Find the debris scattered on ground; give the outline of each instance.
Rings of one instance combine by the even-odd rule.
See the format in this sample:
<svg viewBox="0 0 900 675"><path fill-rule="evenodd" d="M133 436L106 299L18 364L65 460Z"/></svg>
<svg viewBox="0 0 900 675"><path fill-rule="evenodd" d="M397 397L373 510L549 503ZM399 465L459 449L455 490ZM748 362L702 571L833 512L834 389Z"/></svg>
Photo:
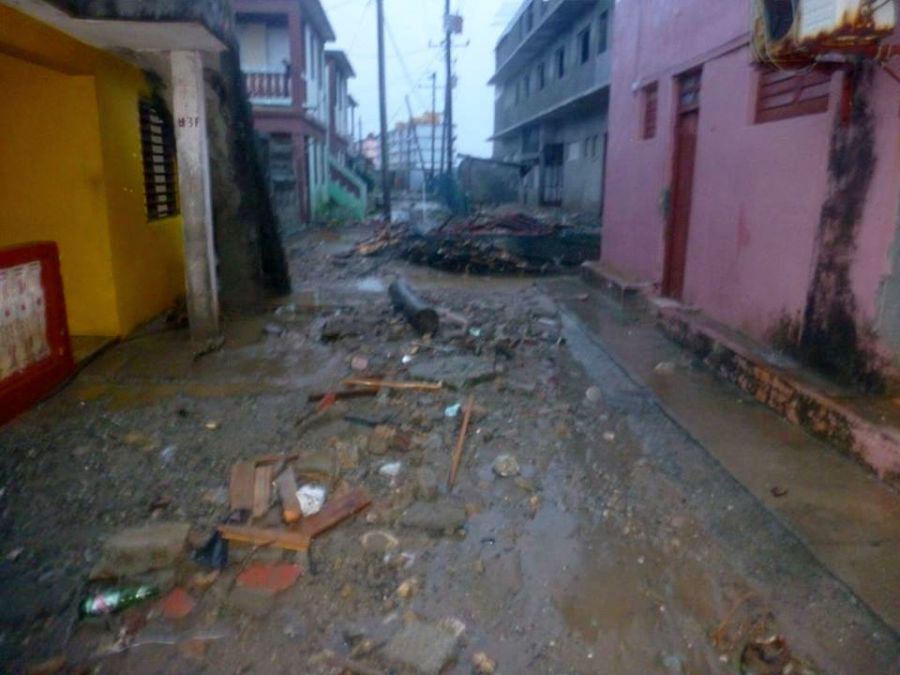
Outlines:
<svg viewBox="0 0 900 675"><path fill-rule="evenodd" d="M185 554L190 525L186 523L170 522L127 528L118 532L104 542L100 558L89 575L92 580L132 577L171 566Z"/></svg>
<svg viewBox="0 0 900 675"><path fill-rule="evenodd" d="M296 496L303 516L313 516L321 511L325 503L327 495L327 487L316 484L305 484L296 491Z"/></svg>
<svg viewBox="0 0 900 675"><path fill-rule="evenodd" d="M514 477L519 475L520 471L519 463L513 455L507 454L502 454L496 457L492 465L493 472L498 476L504 478Z"/></svg>
<svg viewBox="0 0 900 675"><path fill-rule="evenodd" d="M248 566L236 579L237 585L245 588L274 593L279 593L293 586L302 574L301 568L295 564L266 564L259 563Z"/></svg>
<svg viewBox="0 0 900 675"><path fill-rule="evenodd" d="M473 667L477 675L494 675L497 670L497 662L486 654L485 652L476 652L472 658Z"/></svg>
<svg viewBox="0 0 900 675"><path fill-rule="evenodd" d="M418 621L412 621L393 637L385 649L385 654L389 660L412 669L424 675L438 675L454 656L458 647L460 635L451 627L444 623L430 624Z"/></svg>
<svg viewBox="0 0 900 675"><path fill-rule="evenodd" d="M176 587L171 591L158 603L157 608L164 617L171 620L177 620L185 618L193 611L196 606L196 602L190 594L182 587Z"/></svg>
<svg viewBox="0 0 900 675"><path fill-rule="evenodd" d="M676 369L675 363L668 361L657 363L654 369L655 372L662 375L671 375L675 373Z"/></svg>
<svg viewBox="0 0 900 675"><path fill-rule="evenodd" d="M357 244L356 252L365 257L390 250L413 262L451 271L486 273L553 273L595 258L600 249L600 234L598 228L574 226L560 221L540 220L527 214L516 212L480 212L471 216L450 218L434 229L420 230L405 223L381 224L375 235Z"/></svg>
<svg viewBox="0 0 900 675"><path fill-rule="evenodd" d="M789 495L789 490L785 488L778 486L773 486L770 491L774 497L779 498Z"/></svg>

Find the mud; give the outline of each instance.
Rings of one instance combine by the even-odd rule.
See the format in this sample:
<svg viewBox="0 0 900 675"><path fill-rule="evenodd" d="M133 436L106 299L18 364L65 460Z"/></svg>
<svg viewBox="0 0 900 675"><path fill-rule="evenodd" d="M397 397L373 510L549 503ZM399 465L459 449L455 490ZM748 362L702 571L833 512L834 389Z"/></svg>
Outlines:
<svg viewBox="0 0 900 675"><path fill-rule="evenodd" d="M465 624L460 650L444 673L471 673L473 655L485 651L504 673L737 673L743 648L752 638L783 635L809 673L893 673L898 652L896 638L769 521L743 490L654 407L644 391L629 382L532 279L452 276L390 260L333 257L348 250L359 233L312 232L292 247L291 262L298 292L262 316L231 319L224 349L195 361L186 334L160 328L109 350L56 396L0 431L0 582L5 597L0 615L0 660L11 673L54 655L110 673L341 673L333 654L379 672L407 672L386 661L382 647L412 616L431 623L451 616ZM187 619L170 623L152 615L152 602L107 623L76 622L75 609L102 539L122 527L160 519L188 521L203 536L228 514L221 498L233 462L259 454L298 450L305 462L341 467L333 487L364 485L375 499L371 509L315 541L308 555L256 552L256 559L295 559L305 575L256 618L235 610L229 599L234 578L250 550L232 547L232 564L208 589L191 591L199 605ZM427 438L422 448L376 456L366 451L369 429L340 419L301 434L296 420L308 410L307 395L333 388L349 373L352 355L365 355L371 372L403 380L416 360L463 354L493 363L498 377L462 392L404 393L343 403L355 417L385 420ZM474 332L448 326L433 340L423 340L392 310L384 288L400 272L429 300L469 319ZM441 486L437 504L462 504L468 517L464 529L438 534L402 526L402 514L416 501L415 475L418 467L432 468ZM470 393L482 409L473 420L456 488L448 495L445 482L460 422L443 411ZM322 325L337 316L362 327L361 335L321 342ZM400 543L394 551L366 551L359 540L373 530L388 530ZM504 452L517 458L521 476L496 477L491 464ZM184 582L197 570L188 563L172 571L170 582ZM396 460L404 465L395 480L379 473L379 467ZM123 627L135 634L130 649L114 647ZM596 403L584 396L592 384L603 393ZM810 595L807 580L813 578L822 596Z"/></svg>

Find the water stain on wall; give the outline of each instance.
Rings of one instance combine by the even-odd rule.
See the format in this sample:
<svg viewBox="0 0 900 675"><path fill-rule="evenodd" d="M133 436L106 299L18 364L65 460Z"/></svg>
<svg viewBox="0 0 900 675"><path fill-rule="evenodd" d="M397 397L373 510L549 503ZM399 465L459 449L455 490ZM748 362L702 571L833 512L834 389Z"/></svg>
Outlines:
<svg viewBox="0 0 900 675"><path fill-rule="evenodd" d="M803 325L796 343L796 354L804 361L840 382L860 387L868 391L882 391L885 385L880 362L874 348L873 330L860 317L850 278L864 206L876 165L874 122L868 99L872 88L872 70L862 65L847 73L853 84L849 118L837 120L832 136L829 156L827 196L822 206L816 241L815 264L803 316Z"/></svg>

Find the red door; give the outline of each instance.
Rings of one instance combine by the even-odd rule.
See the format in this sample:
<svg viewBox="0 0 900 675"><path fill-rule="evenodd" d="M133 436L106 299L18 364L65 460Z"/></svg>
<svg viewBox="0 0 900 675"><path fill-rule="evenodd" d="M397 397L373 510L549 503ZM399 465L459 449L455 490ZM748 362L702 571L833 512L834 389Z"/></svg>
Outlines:
<svg viewBox="0 0 900 675"><path fill-rule="evenodd" d="M678 85L679 96L675 140L675 151L671 214L667 236L665 264L662 291L665 296L680 300L683 294L688 246L694 169L697 141L699 113L700 71L681 76Z"/></svg>

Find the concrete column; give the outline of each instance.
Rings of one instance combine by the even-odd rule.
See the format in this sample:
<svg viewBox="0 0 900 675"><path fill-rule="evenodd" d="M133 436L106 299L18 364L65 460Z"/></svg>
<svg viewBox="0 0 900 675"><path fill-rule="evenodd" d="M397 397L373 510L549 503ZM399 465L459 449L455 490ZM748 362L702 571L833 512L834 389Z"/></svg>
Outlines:
<svg viewBox="0 0 900 675"><path fill-rule="evenodd" d="M172 68L174 120L176 136L180 199L185 247L187 308L191 334L194 339L207 339L218 335L220 331L219 302L214 243L210 169L208 150L207 123L202 57L199 51L175 51L170 54Z"/></svg>

